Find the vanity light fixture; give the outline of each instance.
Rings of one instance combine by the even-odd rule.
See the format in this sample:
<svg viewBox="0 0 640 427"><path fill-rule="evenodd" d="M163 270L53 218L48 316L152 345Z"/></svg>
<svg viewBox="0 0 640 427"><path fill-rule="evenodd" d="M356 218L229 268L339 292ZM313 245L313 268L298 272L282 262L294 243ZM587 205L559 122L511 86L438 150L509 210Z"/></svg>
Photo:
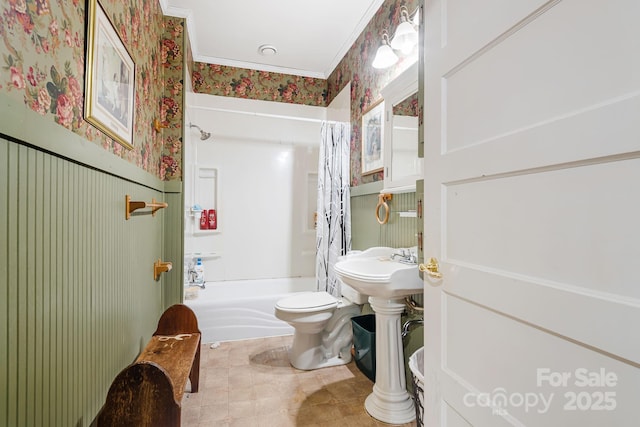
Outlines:
<svg viewBox="0 0 640 427"><path fill-rule="evenodd" d="M414 22L419 21L419 9L415 12L413 21L409 17L408 11L405 6L401 6L401 22L398 26L392 39L390 45L394 50L399 50L406 55L412 52L418 41L418 32L414 26Z"/></svg>
<svg viewBox="0 0 640 427"><path fill-rule="evenodd" d="M389 44L389 40L387 31L385 29L382 34L382 43L378 49L375 57L372 64L373 68L382 69L387 68L396 63L399 59Z"/></svg>
<svg viewBox="0 0 640 427"><path fill-rule="evenodd" d="M413 14L409 15L407 8L401 5L401 21L396 30L393 38L390 42L388 34L384 29L382 36L382 44L378 49L374 60L372 66L379 69L387 68L396 63L398 58L394 50L400 51L404 55L408 55L413 52L415 47L419 41L418 31L420 18L420 8L417 8Z"/></svg>
<svg viewBox="0 0 640 427"><path fill-rule="evenodd" d="M420 20L420 12L421 8L419 6L414 13L412 18L411 21L414 27L414 28L418 29L419 28Z"/></svg>

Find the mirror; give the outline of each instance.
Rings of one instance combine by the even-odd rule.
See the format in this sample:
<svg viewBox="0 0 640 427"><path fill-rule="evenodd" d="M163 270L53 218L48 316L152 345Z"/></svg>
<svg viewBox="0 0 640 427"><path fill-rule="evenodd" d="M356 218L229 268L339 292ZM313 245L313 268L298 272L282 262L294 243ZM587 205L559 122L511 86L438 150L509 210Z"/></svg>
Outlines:
<svg viewBox="0 0 640 427"><path fill-rule="evenodd" d="M418 114L419 110L418 97L418 70L416 62L381 90L385 106L385 115L384 138L385 144L384 163L384 192L393 193L415 191L415 181L422 178L422 159L418 157L418 131L419 119Z"/></svg>

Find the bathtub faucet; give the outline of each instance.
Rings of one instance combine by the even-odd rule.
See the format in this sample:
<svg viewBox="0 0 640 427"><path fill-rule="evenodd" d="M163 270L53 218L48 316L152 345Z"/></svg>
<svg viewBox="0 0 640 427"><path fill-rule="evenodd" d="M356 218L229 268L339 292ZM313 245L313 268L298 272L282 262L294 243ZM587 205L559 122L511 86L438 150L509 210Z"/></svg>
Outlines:
<svg viewBox="0 0 640 427"><path fill-rule="evenodd" d="M199 286L204 289L205 288L205 284L204 282L200 283L197 282L197 273L195 269L195 264L191 261L188 265L187 275L188 277L188 284L191 285Z"/></svg>

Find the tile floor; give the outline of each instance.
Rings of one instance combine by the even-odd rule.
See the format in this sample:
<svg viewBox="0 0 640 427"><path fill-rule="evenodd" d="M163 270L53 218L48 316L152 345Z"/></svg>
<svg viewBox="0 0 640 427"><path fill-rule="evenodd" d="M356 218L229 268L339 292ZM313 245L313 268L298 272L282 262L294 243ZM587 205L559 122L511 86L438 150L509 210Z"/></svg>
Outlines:
<svg viewBox="0 0 640 427"><path fill-rule="evenodd" d="M182 426L230 427L234 426L251 427L324 426L328 427L345 426L389 426L370 417L364 409L364 400L370 394L373 384L352 362L347 365L310 371L299 371L288 365L287 348L291 343L293 336L286 336L221 343L218 348L212 349L210 345L204 343L201 353L200 390L197 394L184 393L182 408ZM403 426L416 426L414 421Z"/></svg>

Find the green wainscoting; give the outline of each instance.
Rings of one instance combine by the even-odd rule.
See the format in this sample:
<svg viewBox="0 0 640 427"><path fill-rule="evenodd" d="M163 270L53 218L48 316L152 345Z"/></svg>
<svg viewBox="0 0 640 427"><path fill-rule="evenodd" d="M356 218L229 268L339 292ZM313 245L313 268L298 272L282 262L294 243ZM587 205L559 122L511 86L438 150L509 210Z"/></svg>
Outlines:
<svg viewBox="0 0 640 427"><path fill-rule="evenodd" d="M0 138L0 321L0 426L89 426L103 403L110 384L119 371L134 360L153 332L164 307L181 301L182 279L182 195L178 192L165 195L163 191L110 174L14 141ZM135 200L168 200L169 208L158 211L155 217L143 212L125 221L124 201L127 193ZM156 282L153 278L153 262L159 258L173 262L175 268Z"/></svg>
<svg viewBox="0 0 640 427"><path fill-rule="evenodd" d="M183 237L184 223L184 199L182 189L182 181L173 181L165 183L164 201L168 203L169 207L164 211L164 230L163 235L164 239L163 246L164 251L163 260L172 262L173 269L168 273L162 274L163 308L165 309L175 303L183 301L184 291L184 241Z"/></svg>
<svg viewBox="0 0 640 427"><path fill-rule="evenodd" d="M417 221L415 217L401 217L398 212L404 212L416 209L416 193L408 193L394 194L392 200L388 202L390 209L389 222L380 226L375 216L375 208L378 202L378 193L355 195L351 195L352 248L356 251L376 246L401 247L408 247L417 246Z"/></svg>

